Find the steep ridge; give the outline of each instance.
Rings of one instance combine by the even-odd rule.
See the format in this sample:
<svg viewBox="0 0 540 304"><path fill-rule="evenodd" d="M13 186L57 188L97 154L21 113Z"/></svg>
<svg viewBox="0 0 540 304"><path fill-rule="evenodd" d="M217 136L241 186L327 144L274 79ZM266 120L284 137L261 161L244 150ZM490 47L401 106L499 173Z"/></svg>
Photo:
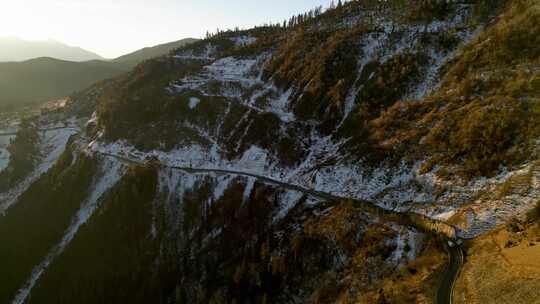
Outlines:
<svg viewBox="0 0 540 304"><path fill-rule="evenodd" d="M489 162L480 163L484 170L472 175L468 173L442 176L443 170L432 171L428 165L441 158L438 137L425 132L436 132L434 114L438 106L433 100L446 89L453 72L443 76L453 59L465 56L457 51L459 45L470 41L483 25L480 11L484 3L412 3L404 9L398 2L384 3L351 2L290 28L270 27L243 32L227 32L178 50L175 54L142 65L102 95L96 115L98 140L93 143L93 149L101 152L124 153L141 158L153 155L166 164L211 168L240 169L342 196L377 201L385 208L403 210L413 209L431 216L444 216L497 180L478 179L481 173L489 173ZM461 168L449 155L441 163L446 171L454 167ZM456 186L469 182L465 190Z"/></svg>
<svg viewBox="0 0 540 304"><path fill-rule="evenodd" d="M417 233L395 226L376 223L346 203L334 207L303 199L301 195L256 183L252 187L249 180L209 175L194 176L171 171L139 168L130 172L102 202L96 214L44 273L28 301L40 302L44 299L78 299L84 303L94 303L110 299L143 303L148 301L209 302L227 298L235 298L239 301L283 301L292 296L300 299L306 296L292 290L282 293L273 292L282 286L288 289L295 284L303 284L306 293L323 281L327 288L332 288L332 282L313 275L313 282L302 281L304 271L337 271L343 274L354 257L386 265L380 276L386 275L398 264L412 258L420 248L404 250L399 238L409 238ZM360 270L354 280L348 283L366 288L360 280L377 280ZM364 226L369 228L372 241L357 243L353 240L364 235ZM329 222L337 221L335 231L328 235L327 229L334 229L318 222L318 217ZM77 266L78 274L68 270L82 261L89 267ZM348 220L355 224L343 232L341 225ZM376 247L365 247L361 254L354 247L368 245ZM59 282L63 282L62 292L55 289ZM288 202L290 211L279 205ZM104 245L90 246L95 240ZM319 263L326 266L312 268ZM334 232L339 243L335 244ZM396 240L389 242L395 234ZM293 245L289 242L302 242Z"/></svg>
<svg viewBox="0 0 540 304"><path fill-rule="evenodd" d="M186 45L197 41L198 39L188 38L177 41L162 44L151 47L144 48L128 54L119 57L112 60L115 62L120 62L131 66L135 66L141 62L153 58L162 56L169 53L169 52Z"/></svg>
<svg viewBox="0 0 540 304"><path fill-rule="evenodd" d="M197 41L192 39L184 39L179 41L140 50L113 60L98 59L78 60L70 61L69 57L65 58L52 56L48 57L47 52L40 53L36 51L39 55L20 62L0 62L0 109L10 110L26 106L32 106L54 100L60 99L86 88L96 82L116 77L128 71L141 62L152 58L166 55L173 49Z"/></svg>
<svg viewBox="0 0 540 304"><path fill-rule="evenodd" d="M0 216L4 214L9 207L16 202L19 197L42 175L46 173L52 168L62 155L71 136L77 133L79 128L75 126L57 129L58 124L46 124L42 121L44 131L39 132L36 123L22 124L17 132L18 136L14 136L10 135L6 136L11 142L7 148L7 160L2 171L0 169ZM74 123L73 119L70 123Z"/></svg>
<svg viewBox="0 0 540 304"><path fill-rule="evenodd" d="M111 175L91 172L92 180L55 228L42 228L51 235L31 260L14 268L18 276L0 295L17 303L65 302L196 303L307 303L347 301L404 303L435 302L436 288L447 258L441 243L430 231L373 211L354 201L366 199L391 212L413 212L461 226L461 237L475 237L530 210L539 197L535 118L538 46L535 42L539 9L534 1L514 0L495 6L493 2L396 2L349 2L323 13L318 11L291 20L288 25L225 32L181 48L167 56L144 62L124 77L94 86L76 95L57 113L48 115L56 119L77 117L86 122L82 136L72 140L73 169L89 158ZM21 207L37 214L39 209L8 190L9 201L0 225ZM355 200L331 200L306 194L302 189ZM30 189L51 173L30 181ZM508 46L517 43L523 46L518 52ZM70 185L60 181L59 194ZM22 152L14 152L9 162Z"/></svg>
<svg viewBox="0 0 540 304"><path fill-rule="evenodd" d="M96 60L84 62L74 62L45 57L42 57L22 62L8 62L0 63L0 109L4 110L56 100L63 98L76 91L83 89L97 81L103 80L117 76L129 70L129 67L122 64Z"/></svg>
<svg viewBox="0 0 540 304"><path fill-rule="evenodd" d="M34 266L38 264L54 242L62 236L63 232L68 226L71 219L84 197L85 192L92 180L95 165L91 158L82 158L77 161L73 161L73 153L69 150L63 153L60 159L48 172L41 176L26 189L21 195L16 198L17 204L10 206L1 206L4 208L11 207L0 216L0 236L3 245L0 252L3 276L0 291L0 302L7 303L12 300L17 290L29 276Z"/></svg>
<svg viewBox="0 0 540 304"><path fill-rule="evenodd" d="M20 62L42 57L49 57L61 60L80 62L94 60L104 60L104 58L94 53L78 47L71 47L57 41L52 40L42 41L30 41L12 37L0 37L0 62Z"/></svg>
<svg viewBox="0 0 540 304"><path fill-rule="evenodd" d="M43 273L57 256L62 253L65 248L73 239L80 229L91 217L97 208L99 199L121 178L125 171L122 165L118 163L110 162L101 162L99 172L84 172L87 173L94 174L94 179L93 184L90 188L86 185L91 191L81 205L75 216L73 218L72 222L65 232L60 242L49 252L44 260L37 266L33 270L30 279L25 283L24 287L19 290L13 302L16 303L24 303L28 297L30 292ZM86 170L80 169L82 172ZM81 200L80 196L78 199ZM78 177L73 178L78 179Z"/></svg>

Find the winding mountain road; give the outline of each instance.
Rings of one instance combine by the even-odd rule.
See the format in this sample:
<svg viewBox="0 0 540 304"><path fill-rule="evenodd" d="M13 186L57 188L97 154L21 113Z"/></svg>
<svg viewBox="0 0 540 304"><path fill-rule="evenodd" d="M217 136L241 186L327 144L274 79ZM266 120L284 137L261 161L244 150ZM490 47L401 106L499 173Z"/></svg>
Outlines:
<svg viewBox="0 0 540 304"><path fill-rule="evenodd" d="M80 130L80 129L76 127L69 126L67 127L56 127L39 129L36 131L41 132L45 132L57 130L67 129ZM14 132L0 132L0 137L9 136L13 136L17 135L18 132L16 131L12 131Z"/></svg>
<svg viewBox="0 0 540 304"><path fill-rule="evenodd" d="M455 284L457 280L460 270L463 265L464 261L464 254L462 248L456 245L454 246L446 246L449 253L450 261L445 273L442 278L439 287L438 287L436 303L439 304L449 304L453 303L453 296Z"/></svg>
<svg viewBox="0 0 540 304"><path fill-rule="evenodd" d="M331 194L310 189L295 185L252 173L232 170L170 166L159 164L162 167L194 174L201 173L211 173L235 175L255 178L266 183L276 185L289 190L297 191L316 198L330 201L347 200L351 200L362 203L367 205L378 214L386 214L397 215L406 219L406 221L414 225L415 221L408 218L417 214L406 213L384 209L372 202L338 196ZM451 304L454 286L464 261L464 255L462 249L452 241L452 246L447 242L448 238L444 236L443 239L451 260L441 280L437 293L436 304ZM96 152L99 154L108 157L114 158L128 165L145 165L146 161L137 160L122 156L103 152ZM442 222L425 218L426 221L430 220L441 224ZM450 225L442 223L455 230L456 228ZM435 234L443 234L436 231ZM425 226L420 228L425 229Z"/></svg>
<svg viewBox="0 0 540 304"><path fill-rule="evenodd" d="M396 216L409 225L437 235L441 235L443 239L455 239L456 228L441 221L435 220L416 213L398 211L385 209L370 201L354 199L347 197L342 197L332 194L302 187L298 185L276 180L269 177L247 172L224 169L198 168L174 166L170 166L159 163L161 167L195 174L200 173L210 173L234 175L254 178L268 184L272 184L290 190L300 192L313 197L329 201L350 200L359 203L378 215L385 215ZM452 247L447 246L450 257L450 262L438 288L436 303L441 304L451 304L454 285L463 262L463 252L461 248L457 246ZM98 151L92 151L98 154L107 157L113 158L128 165L144 165L149 162L119 155ZM40 132L64 129L68 129L72 127L39 128ZM16 133L0 133L0 136L7 136L16 135ZM432 229L443 225L443 229ZM444 231L451 231L450 235Z"/></svg>
<svg viewBox="0 0 540 304"><path fill-rule="evenodd" d="M430 218L421 214L410 212L402 212L383 208L371 201L339 196L329 193L307 188L294 184L277 180L269 177L247 172L227 169L207 168L201 168L174 166L165 165L161 163L157 163L160 167L172 169L194 174L199 173L212 173L233 175L251 177L269 184L277 185L285 189L296 191L317 198L330 201L348 200L359 203L367 208L374 213L381 215L398 216L406 221L410 225L423 230L427 230L443 236L450 239L455 239L457 228L442 221ZM133 159L123 156L100 151L92 151L103 156L114 158L128 165L144 165L150 162L137 159Z"/></svg>
<svg viewBox="0 0 540 304"><path fill-rule="evenodd" d="M327 193L304 188L300 186L280 181L267 177L247 172L231 170L221 169L197 168L190 167L170 166L160 164L161 167L182 171L189 173L212 173L234 175L250 177L254 178L267 183L279 186L285 189L297 191L311 196L317 198L332 201L342 200L347 198L337 196ZM97 152L98 154L116 159L128 165L143 165L147 162L131 159L126 157L104 152Z"/></svg>

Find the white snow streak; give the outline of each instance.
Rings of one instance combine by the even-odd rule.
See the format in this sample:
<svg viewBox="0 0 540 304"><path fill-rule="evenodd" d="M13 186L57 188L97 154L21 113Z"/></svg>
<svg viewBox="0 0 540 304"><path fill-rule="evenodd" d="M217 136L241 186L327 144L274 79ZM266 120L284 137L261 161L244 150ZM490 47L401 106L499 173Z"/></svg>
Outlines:
<svg viewBox="0 0 540 304"><path fill-rule="evenodd" d="M0 172L4 170L8 165L10 157L10 154L7 148L9 145L11 140L12 140L16 137L13 135L9 135L11 136L0 136ZM0 133L2 132L4 131L0 131Z"/></svg>
<svg viewBox="0 0 540 304"><path fill-rule="evenodd" d="M41 154L45 156L42 158L34 171L23 181L14 188L4 193L0 193L0 216L4 214L7 209L17 201L20 195L28 189L28 187L44 173L48 171L52 167L63 152L70 137L79 131L75 129L60 129L58 130L45 131L41 136L41 143L40 148Z"/></svg>
<svg viewBox="0 0 540 304"><path fill-rule="evenodd" d="M204 67L202 72L198 74L188 76L171 85L167 91L180 93L188 90L196 91L203 96L216 96L225 97L231 101L240 103L258 112L268 112L276 114L282 121L289 122L295 119L294 115L288 108L292 89L284 92L271 83L266 83L261 80L262 68L269 58L269 54L263 54L259 56L251 59L238 59L234 57L228 57L220 59L211 64ZM219 84L216 91L216 83Z"/></svg>
<svg viewBox="0 0 540 304"><path fill-rule="evenodd" d="M190 49L182 51L172 57L174 58L182 60L200 60L207 61L214 60L214 55L215 57L218 48L211 43L207 43L205 46L203 51L199 52L197 52L192 49Z"/></svg>
<svg viewBox="0 0 540 304"><path fill-rule="evenodd" d="M195 109L200 102L200 99L196 97L191 97L189 100L189 108L193 110L194 109Z"/></svg>
<svg viewBox="0 0 540 304"><path fill-rule="evenodd" d="M256 180L256 179L252 177L248 177L248 180L244 190L243 197L243 203L248 202L252 192L253 192L254 187Z"/></svg>
<svg viewBox="0 0 540 304"><path fill-rule="evenodd" d="M235 43L236 48L237 47L241 47L250 45L256 42L257 40L257 38L250 36L246 35L244 36L234 37L230 39Z"/></svg>
<svg viewBox="0 0 540 304"><path fill-rule="evenodd" d="M19 291L12 303L15 304L23 304L26 300L38 280L54 259L62 253L65 248L73 239L81 226L89 220L98 206L99 200L104 194L118 182L125 172L124 166L117 161L105 158L102 165L101 171L103 174L94 186L87 200L83 202L71 225L67 230L61 241L52 249L44 260L33 270L30 278Z"/></svg>

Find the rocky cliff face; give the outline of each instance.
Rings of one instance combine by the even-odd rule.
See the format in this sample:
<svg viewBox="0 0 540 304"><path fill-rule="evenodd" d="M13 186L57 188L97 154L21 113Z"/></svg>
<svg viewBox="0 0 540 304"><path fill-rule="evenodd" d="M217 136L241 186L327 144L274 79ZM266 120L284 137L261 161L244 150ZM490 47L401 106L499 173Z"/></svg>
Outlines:
<svg viewBox="0 0 540 304"><path fill-rule="evenodd" d="M0 268L9 269L8 284L0 284L0 300L22 302L250 303L407 302L430 302L446 255L432 234L394 215L410 212L457 225L459 237L474 237L531 209L538 197L536 106L539 50L536 41L538 5L530 0L499 2L388 2L353 1L322 13L316 12L292 20L287 27L264 27L238 32L226 32L182 48L164 57L141 64L126 76L95 86L72 97L63 111L34 121L36 140L28 144L13 142L9 151L20 151L27 161L6 163L4 172L21 172L20 183L0 193L0 231L11 231L1 250ZM57 119L64 119L69 128L61 129ZM25 222L43 223L22 228Z"/></svg>

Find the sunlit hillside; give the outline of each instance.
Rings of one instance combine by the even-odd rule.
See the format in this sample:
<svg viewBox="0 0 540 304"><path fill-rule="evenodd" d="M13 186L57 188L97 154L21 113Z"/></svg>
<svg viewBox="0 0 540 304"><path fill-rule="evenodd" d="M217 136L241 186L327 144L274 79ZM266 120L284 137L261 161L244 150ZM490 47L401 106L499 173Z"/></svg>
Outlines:
<svg viewBox="0 0 540 304"><path fill-rule="evenodd" d="M197 17L203 4L206 17L182 25L207 28L232 16L237 24L207 31L201 40L188 39L139 51L112 61L77 63L43 59L0 67L0 86L7 76L33 77L31 81L13 81L0 92L22 100L51 89L64 91L47 98L62 98L62 102L50 103L38 114L0 115L0 303L238 303L480 303L539 303L540 295L540 128L540 4L537 0L411 1L337 1L297 13L298 2L276 0L270 10L265 2L250 3L240 0L224 4L218 0L209 5L187 1L180 7ZM141 6L133 2L134 8L118 3L106 8L130 11L144 27L123 18L142 40L152 19L170 30L185 30L176 23L188 18L176 4L159 1ZM260 14L266 17L255 26L241 26ZM287 19L278 19L281 6L287 8ZM128 30L125 44L135 38ZM56 72L59 63L67 73ZM21 72L21 64L32 66Z"/></svg>

